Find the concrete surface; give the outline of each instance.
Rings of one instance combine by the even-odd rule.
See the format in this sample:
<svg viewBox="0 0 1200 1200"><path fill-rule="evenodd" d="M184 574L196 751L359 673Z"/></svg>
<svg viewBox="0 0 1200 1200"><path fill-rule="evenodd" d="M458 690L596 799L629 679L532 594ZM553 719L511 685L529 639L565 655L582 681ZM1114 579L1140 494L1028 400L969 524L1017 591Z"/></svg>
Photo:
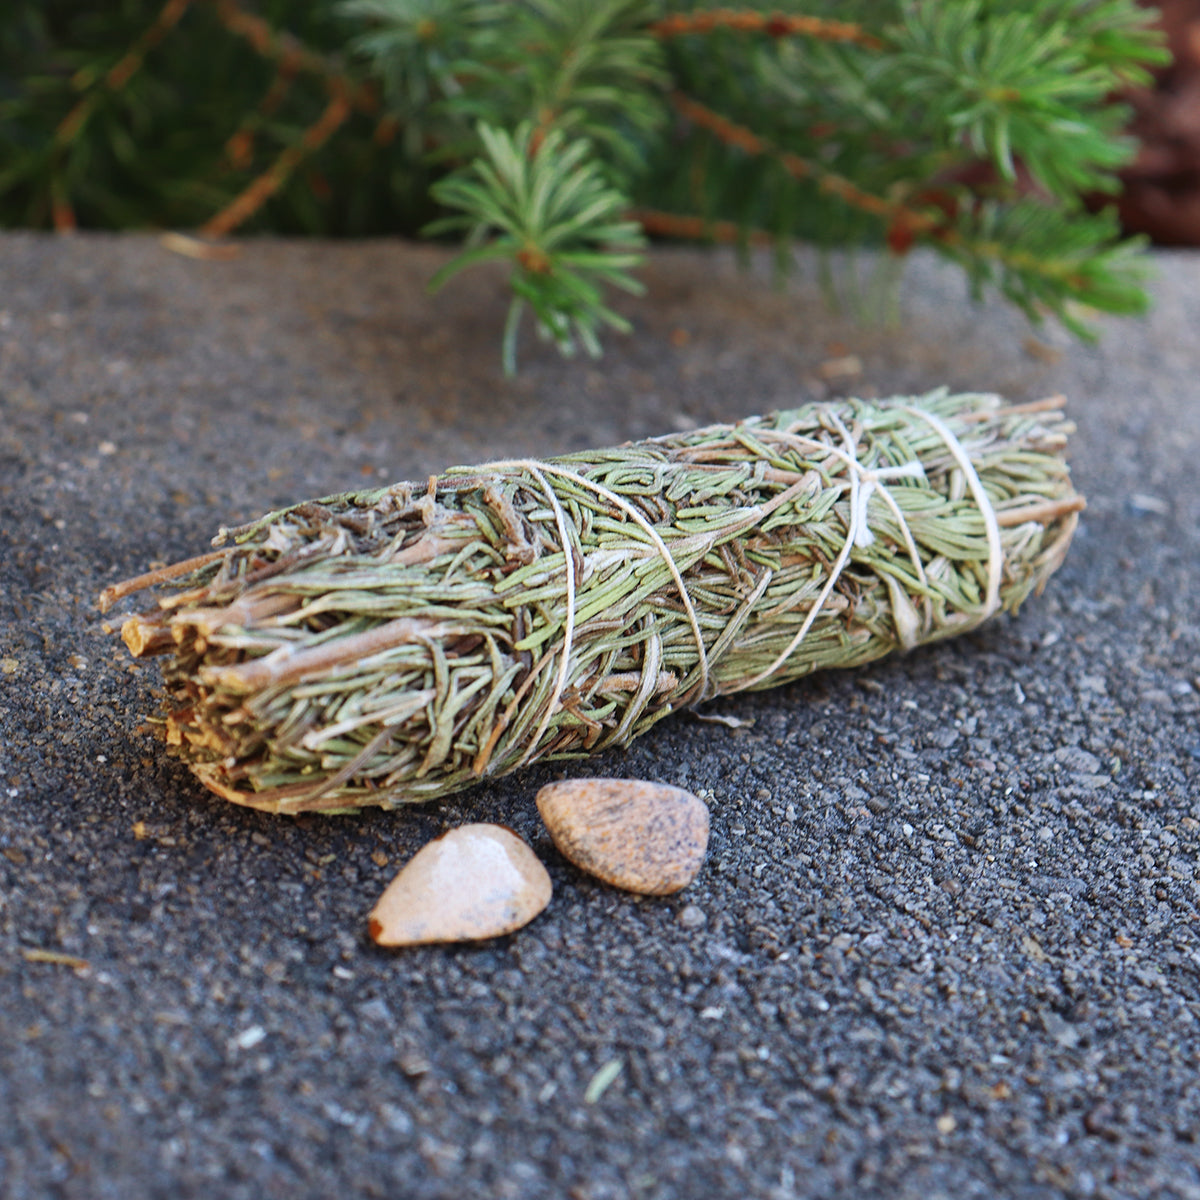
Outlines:
<svg viewBox="0 0 1200 1200"><path fill-rule="evenodd" d="M922 260L910 271L908 322L897 332L866 331L824 310L809 268L780 293L721 253L659 252L646 272L648 296L622 304L638 327L599 363L566 364L527 338L522 378L505 383L497 368L504 295L499 277L462 278L433 300L423 289L442 252L406 246L250 243L236 262L197 262L170 254L152 238L4 235L0 243L0 1194L7 1198L462 1197L574 1200L831 1197L1200 1197L1200 532L1200 255L1158 255L1155 312L1146 322L1108 322L1095 349L1049 335L1031 345L1023 320L1000 306L972 309L956 274ZM1020 400L1060 389L1072 396L1075 477L1091 503L1067 564L1040 601L960 642L717 707L754 725L734 730L681 717L591 769L711 790L711 856L695 885L674 899L640 901L582 877L554 854L533 807L535 789L563 769L546 767L410 813L288 820L237 809L208 795L138 727L155 706L156 666L132 664L91 607L100 587L158 561L202 552L215 529L300 498L500 455L565 451L767 409L837 388L882 394L943 384L1001 390ZM364 915L397 867L434 833L471 818L512 824L548 863L556 889L550 909L525 931L481 946L384 952L366 940ZM852 353L861 375L823 381L822 364Z"/></svg>

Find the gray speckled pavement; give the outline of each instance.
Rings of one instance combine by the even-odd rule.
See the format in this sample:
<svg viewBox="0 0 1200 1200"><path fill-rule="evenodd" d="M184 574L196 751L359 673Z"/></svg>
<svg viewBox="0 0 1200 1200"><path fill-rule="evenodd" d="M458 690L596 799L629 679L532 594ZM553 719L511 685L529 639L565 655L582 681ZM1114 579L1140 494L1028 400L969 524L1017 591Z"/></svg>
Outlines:
<svg viewBox="0 0 1200 1200"><path fill-rule="evenodd" d="M645 299L623 303L638 327L598 364L565 364L529 338L521 379L505 383L496 363L505 296L500 277L463 278L431 300L423 289L442 252L399 244L248 243L236 262L198 262L172 255L149 237L7 235L0 243L0 1197L9 1198L352 1197L586 1200L829 1197L1200 1197L1200 255L1158 255L1154 314L1145 322L1106 322L1100 345L1027 344L1023 320L1000 306L972 309L957 275L922 259L910 269L908 321L899 332L863 330L825 310L809 273L773 292L762 269L743 277L727 254L656 252ZM547 766L411 812L290 820L236 808L207 794L138 727L155 706L156 666L133 664L92 607L98 589L151 563L201 552L216 529L301 498L506 454L561 452L788 405L825 392L821 363L852 353L863 373L836 384L879 395L945 384L1029 398L1061 389L1072 397L1074 476L1091 503L1064 569L1017 617L912 656L717 705L753 725L735 730L680 717L588 769L711 790L711 855L697 882L676 898L640 901L583 877L556 855L533 807L536 789L564 769ZM550 866L552 906L523 932L477 946L383 952L365 937L365 915L397 867L435 833L472 818L511 824Z"/></svg>

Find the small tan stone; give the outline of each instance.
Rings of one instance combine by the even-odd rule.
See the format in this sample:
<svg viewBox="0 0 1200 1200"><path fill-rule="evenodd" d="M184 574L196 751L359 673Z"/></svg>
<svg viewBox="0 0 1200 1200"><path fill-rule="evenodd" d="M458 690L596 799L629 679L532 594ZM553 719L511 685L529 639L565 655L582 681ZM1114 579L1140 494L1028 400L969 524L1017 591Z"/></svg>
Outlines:
<svg viewBox="0 0 1200 1200"><path fill-rule="evenodd" d="M696 796L676 787L637 780L583 779L557 782L541 788L536 799L540 814L559 851L579 868L619 888L640 894L663 895L677 892L692 882L702 865L707 847L710 820L706 806Z"/></svg>
<svg viewBox="0 0 1200 1200"><path fill-rule="evenodd" d="M547 907L553 886L546 870L527 845L512 832L498 825L476 823L455 828L420 849L390 883L368 918L369 935L382 946L398 946L486 939L520 929Z"/></svg>

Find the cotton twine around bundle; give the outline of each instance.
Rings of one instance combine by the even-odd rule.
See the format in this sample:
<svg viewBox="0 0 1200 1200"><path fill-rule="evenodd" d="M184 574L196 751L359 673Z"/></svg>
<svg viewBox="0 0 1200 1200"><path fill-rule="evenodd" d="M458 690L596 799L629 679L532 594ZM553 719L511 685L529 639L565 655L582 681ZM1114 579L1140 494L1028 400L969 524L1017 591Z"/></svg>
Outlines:
<svg viewBox="0 0 1200 1200"><path fill-rule="evenodd" d="M173 585L154 610L127 619L121 633L134 656L166 654L164 736L208 788L237 803L283 813L399 805L440 796L546 757L576 756L626 744L668 714L717 696L789 682L820 668L853 666L973 628L1002 609L1012 611L1061 564L1084 501L1074 490L1062 456L1069 430L1059 397L1016 406L986 394L953 395L943 390L920 397L824 404L548 461L521 459L453 469L437 478L302 503L216 537L217 551L109 588L100 607L154 584Z"/></svg>

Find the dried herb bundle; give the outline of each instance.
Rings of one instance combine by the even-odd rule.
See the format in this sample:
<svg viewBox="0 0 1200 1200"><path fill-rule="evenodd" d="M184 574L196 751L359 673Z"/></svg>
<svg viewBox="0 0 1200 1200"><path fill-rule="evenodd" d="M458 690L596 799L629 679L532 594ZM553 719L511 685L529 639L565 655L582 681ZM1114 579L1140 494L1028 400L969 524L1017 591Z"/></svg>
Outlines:
<svg viewBox="0 0 1200 1200"><path fill-rule="evenodd" d="M121 633L134 656L167 652L165 736L206 786L230 800L279 813L403 804L443 795L546 756L565 757L625 744L670 712L721 694L781 684L823 667L850 666L970 629L1000 609L1013 610L1061 564L1082 505L1061 456L1069 430L1058 398L1007 408L997 396L939 392L924 397L821 405L548 461L523 460L450 470L441 477L299 504L217 538L218 551L108 589L100 605L168 579L181 589L125 623Z"/></svg>

